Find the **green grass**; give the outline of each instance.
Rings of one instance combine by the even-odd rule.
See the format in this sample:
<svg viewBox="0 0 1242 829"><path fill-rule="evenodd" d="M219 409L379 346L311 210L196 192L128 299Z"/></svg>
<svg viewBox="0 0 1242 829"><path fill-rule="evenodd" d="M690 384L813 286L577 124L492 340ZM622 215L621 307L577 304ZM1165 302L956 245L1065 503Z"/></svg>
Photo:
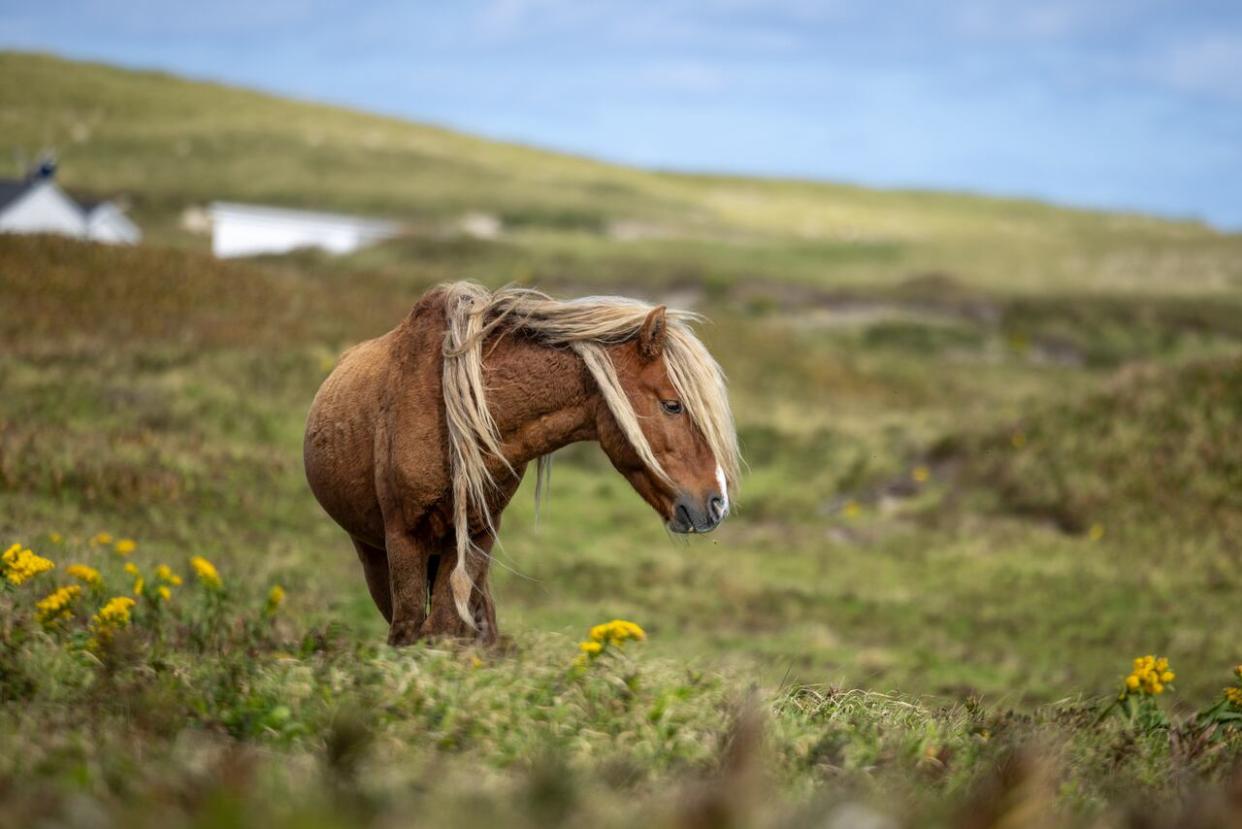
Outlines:
<svg viewBox="0 0 1242 829"><path fill-rule="evenodd" d="M41 237L0 237L0 549L21 540L62 567L0 595L0 813L17 822L356 826L422 817L442 824L821 824L828 811L866 808L918 825L1047 808L1061 821L1207 821L1242 750L1237 733L1207 732L1192 717L1218 700L1238 660L1242 467L1242 240L1197 226L965 196L649 173L479 140L417 125L172 78L27 55L0 54L0 145L59 144L66 183L95 193L129 192L150 243L117 249ZM537 285L566 296L607 290L692 305L712 318L702 336L727 370L748 467L739 511L712 537L673 540L593 445L558 454L551 498L536 525L529 490L508 509L495 582L504 646L485 655L443 644L391 651L348 542L308 495L299 462L303 415L340 350L392 327L429 285L458 278ZM413 224L409 235L342 259L311 253L217 263L176 223L180 209L218 197L397 215ZM64 631L48 633L32 622L33 605L79 559L104 568L113 593L130 588L117 557L88 540L101 531L136 539L142 570L204 554L221 568L228 594L219 602L187 583L157 623L149 600L113 650L82 650L93 596ZM1171 725L1145 729L1093 715L1115 693L1132 657L1153 651L1173 660L1177 689L1160 700ZM643 624L649 640L578 675L568 668L587 627L617 616ZM504 215L511 231L492 242L459 237L447 225L471 208ZM618 220L657 226L664 237L622 242L607 231ZM272 583L289 592L274 620L260 611Z"/></svg>

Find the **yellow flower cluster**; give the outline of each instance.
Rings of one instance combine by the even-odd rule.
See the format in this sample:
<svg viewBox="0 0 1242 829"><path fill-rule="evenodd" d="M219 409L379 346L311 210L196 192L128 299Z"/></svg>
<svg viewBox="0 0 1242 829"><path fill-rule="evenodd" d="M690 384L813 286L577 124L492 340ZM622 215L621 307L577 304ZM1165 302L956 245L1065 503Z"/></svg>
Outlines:
<svg viewBox="0 0 1242 829"><path fill-rule="evenodd" d="M106 532L100 532L93 536L90 543L94 546L104 546L112 544L113 538L111 534Z"/></svg>
<svg viewBox="0 0 1242 829"><path fill-rule="evenodd" d="M1175 679L1175 674L1170 670L1167 658L1157 658L1152 655L1148 655L1134 660L1132 673L1125 679L1125 693L1138 693L1144 695L1158 695L1164 693L1166 685Z"/></svg>
<svg viewBox="0 0 1242 829"><path fill-rule="evenodd" d="M1242 709L1242 684L1225 687L1224 692L1224 696L1228 703L1235 708ZM1234 669L1234 673L1239 682L1242 683L1242 664L1238 664Z"/></svg>
<svg viewBox="0 0 1242 829"><path fill-rule="evenodd" d="M100 587L102 584L102 577L99 571L92 567L82 564L74 564L67 567L66 571L70 576L78 579L89 586L94 587Z"/></svg>
<svg viewBox="0 0 1242 829"><path fill-rule="evenodd" d="M130 623L131 619L131 610L135 604L134 599L124 596L111 598L93 617L91 625L94 636L91 645L95 647L111 638L116 632Z"/></svg>
<svg viewBox="0 0 1242 829"><path fill-rule="evenodd" d="M622 646L627 640L644 640L647 636L641 627L632 622L618 619L592 627L589 632L589 638L592 642L617 646Z"/></svg>
<svg viewBox="0 0 1242 829"><path fill-rule="evenodd" d="M156 569L156 576L162 583L172 586L179 586L183 583L182 578L178 575L166 564L159 564Z"/></svg>
<svg viewBox="0 0 1242 829"><path fill-rule="evenodd" d="M50 627L72 616L72 604L81 595L82 589L79 585L70 585L58 589L36 603L36 618L40 624Z"/></svg>
<svg viewBox="0 0 1242 829"><path fill-rule="evenodd" d="M156 569L156 577L160 583L156 589L156 593L159 599L164 602L170 601L172 597L172 587L179 586L183 583L182 578L178 575L166 564L159 564Z"/></svg>
<svg viewBox="0 0 1242 829"><path fill-rule="evenodd" d="M131 554L136 550L137 546L136 542L132 539L124 538L116 541L113 547L114 551L119 555L123 556L127 556Z"/></svg>
<svg viewBox="0 0 1242 829"><path fill-rule="evenodd" d="M617 619L609 622L594 626L589 630L588 639L578 645L580 652L573 662L575 667L582 668L611 647L622 648L627 641L640 641L646 639L646 634L640 626L632 622Z"/></svg>
<svg viewBox="0 0 1242 829"><path fill-rule="evenodd" d="M129 623L131 618L130 612L136 603L131 597L113 597L99 610L93 620L100 624L121 627Z"/></svg>
<svg viewBox="0 0 1242 829"><path fill-rule="evenodd" d="M135 577L133 588L133 592L135 596L141 596L145 587L145 581L138 566L132 562L127 562L124 567L126 573Z"/></svg>
<svg viewBox="0 0 1242 829"><path fill-rule="evenodd" d="M215 590L221 589L222 583L218 572L213 564L202 556L195 556L190 559L190 564L200 582L209 588Z"/></svg>
<svg viewBox="0 0 1242 829"><path fill-rule="evenodd" d="M0 557L0 561L3 565L4 575L9 582L15 585L19 585L39 574L53 569L55 565L51 560L37 555L28 548L23 548L22 544L12 544Z"/></svg>

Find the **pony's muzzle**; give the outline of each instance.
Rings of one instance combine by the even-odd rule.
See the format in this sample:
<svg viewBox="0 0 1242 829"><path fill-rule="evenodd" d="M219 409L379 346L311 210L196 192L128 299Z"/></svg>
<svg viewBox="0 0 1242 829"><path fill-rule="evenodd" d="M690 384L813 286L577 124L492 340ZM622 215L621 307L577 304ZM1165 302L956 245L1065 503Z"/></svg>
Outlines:
<svg viewBox="0 0 1242 829"><path fill-rule="evenodd" d="M704 501L684 495L679 496L674 505L672 518L668 523L668 528L673 532L685 534L711 532L719 525L727 513L727 502L722 494L713 493Z"/></svg>

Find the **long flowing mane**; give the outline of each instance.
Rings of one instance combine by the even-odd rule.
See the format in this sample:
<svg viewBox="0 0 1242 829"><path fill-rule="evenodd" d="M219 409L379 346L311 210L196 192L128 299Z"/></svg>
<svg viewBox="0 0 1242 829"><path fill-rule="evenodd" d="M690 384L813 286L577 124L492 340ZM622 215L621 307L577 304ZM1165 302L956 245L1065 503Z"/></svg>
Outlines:
<svg viewBox="0 0 1242 829"><path fill-rule="evenodd" d="M501 458L499 431L488 407L483 372L483 342L492 333L519 332L551 346L568 347L581 357L599 387L607 406L633 447L652 472L669 481L641 429L638 416L625 393L606 347L635 338L654 306L628 298L600 296L561 301L529 288L507 287L491 292L475 283L457 282L439 287L444 297L447 328L443 350L443 394L445 402L453 493L457 564L450 579L458 612L469 624L468 601L473 585L466 568L467 557L473 550L467 521L472 510L492 528L488 492L495 482L484 460L489 456ZM730 497L737 492L740 457L722 369L692 331L691 325L703 321L697 313L668 309L663 357L672 382L686 410L705 439L723 473ZM541 499L550 471L550 457L541 457L537 463L536 500Z"/></svg>

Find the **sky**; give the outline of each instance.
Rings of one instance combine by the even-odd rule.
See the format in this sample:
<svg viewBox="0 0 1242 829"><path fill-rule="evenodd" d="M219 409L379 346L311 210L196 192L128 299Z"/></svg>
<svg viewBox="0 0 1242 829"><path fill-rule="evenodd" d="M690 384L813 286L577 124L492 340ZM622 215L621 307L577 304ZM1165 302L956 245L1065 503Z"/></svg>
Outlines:
<svg viewBox="0 0 1242 829"><path fill-rule="evenodd" d="M399 0L218 0L213 2L62 0L0 0L0 45L152 68L427 121L488 136L653 168L814 178L889 187L916 187L1035 197L1059 203L1202 219L1223 228L1242 230L1242 1L980 0L887 3L863 0L460 0L448 3Z"/></svg>

